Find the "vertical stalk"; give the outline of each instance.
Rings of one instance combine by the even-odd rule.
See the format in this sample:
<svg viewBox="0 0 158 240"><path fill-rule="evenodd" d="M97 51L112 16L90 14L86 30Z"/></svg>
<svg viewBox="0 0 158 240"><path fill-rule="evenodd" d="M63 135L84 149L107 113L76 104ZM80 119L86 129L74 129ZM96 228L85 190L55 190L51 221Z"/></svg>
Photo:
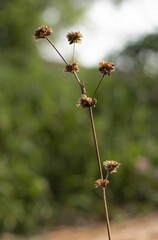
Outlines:
<svg viewBox="0 0 158 240"><path fill-rule="evenodd" d="M73 43L73 63L77 62L76 61L75 52L75 43Z"/></svg>
<svg viewBox="0 0 158 240"><path fill-rule="evenodd" d="M106 222L108 235L108 239L111 240L112 240L112 238L110 224L109 218L108 209L106 197L106 193L105 188L102 188L102 192L104 205L105 214L106 218Z"/></svg>
<svg viewBox="0 0 158 240"><path fill-rule="evenodd" d="M103 181L103 174L101 164L99 148L97 138L95 126L93 114L92 107L89 107L89 111L91 123L92 128L93 136L95 147L97 159L98 165L100 176L100 177ZM108 235L108 239L111 240L112 240L110 225L108 210L106 196L105 188L102 188L102 192L104 205L105 214L106 218L106 222Z"/></svg>
<svg viewBox="0 0 158 240"><path fill-rule="evenodd" d="M97 159L98 165L100 176L100 177L103 181L103 175L102 168L101 164L100 155L98 144L96 133L94 119L93 114L92 107L89 107L89 111L91 123L92 128L93 136L95 147Z"/></svg>
<svg viewBox="0 0 158 240"><path fill-rule="evenodd" d="M90 118L93 136L97 160L100 177L101 180L104 180L104 178L101 163L100 153L98 143L95 126L92 107L93 106L89 105L87 106L92 106L90 107L88 107L89 111ZM95 97L102 82L104 77L106 74L110 75L114 70L114 64L111 62L103 62L98 65L101 65L101 69L103 66L103 71L101 71L103 74L95 90L93 95L92 99L93 101ZM108 239L111 240L112 240L110 225L108 210L106 195L106 188L104 187L102 187L102 193L104 205L104 209L105 213L106 221L108 235ZM80 87L81 91L81 93L86 95L86 89L84 83L85 82L81 82L76 72L77 71L69 71L72 72L76 80ZM71 65L66 60L58 50L55 46L53 42L47 37L44 37L51 45L55 50L67 66ZM75 47L75 41L74 40L73 49L73 62L76 63ZM82 34L81 36L80 32L77 32L78 36L78 41L76 41L76 42L80 42L81 40ZM35 39L41 38L41 36L36 36L36 31L35 33ZM109 171L106 176L105 180L107 180L109 175Z"/></svg>
<svg viewBox="0 0 158 240"><path fill-rule="evenodd" d="M98 143L95 127L94 119L93 114L92 107L89 107L89 111L91 123L93 136L95 147L97 159L100 176L100 177L103 181L103 175L101 163L99 148ZM111 233L109 217L107 203L106 197L106 193L105 188L102 188L102 192L104 205L105 214L106 218L106 222L108 235L108 239L111 240L112 240ZM69 65L65 58L62 55L48 37L46 37L46 39L51 45L59 55L65 63L67 65ZM83 86L85 91L86 92L84 84L82 85L78 76L76 72L74 70L73 74L79 85L81 89L81 93L83 90ZM105 75L104 73L99 83L97 86L95 91L93 95L93 100L99 88ZM75 64L75 44L74 42L73 51L73 60ZM107 180L108 176L108 174L106 177Z"/></svg>

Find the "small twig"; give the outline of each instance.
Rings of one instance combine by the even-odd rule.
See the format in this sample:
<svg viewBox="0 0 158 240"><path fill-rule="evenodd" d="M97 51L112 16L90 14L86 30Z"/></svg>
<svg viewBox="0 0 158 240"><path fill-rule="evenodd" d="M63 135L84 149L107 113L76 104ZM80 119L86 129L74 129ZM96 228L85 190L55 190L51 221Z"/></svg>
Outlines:
<svg viewBox="0 0 158 240"><path fill-rule="evenodd" d="M67 66L68 64L68 62L66 60L58 50L53 43L48 37L44 38L49 42L59 55L66 64Z"/></svg>
<svg viewBox="0 0 158 240"><path fill-rule="evenodd" d="M109 174L109 172L107 172L105 180L108 180Z"/></svg>
<svg viewBox="0 0 158 240"><path fill-rule="evenodd" d="M46 39L51 45L62 59L66 64L66 65L70 65L69 64L59 51L55 46L51 40L47 37L46 38ZM75 77L75 78L80 86L81 90L82 89L82 85L78 76L76 72L74 72L76 71L72 72ZM75 44L74 45L75 47ZM75 56L75 53L74 54Z"/></svg>
<svg viewBox="0 0 158 240"><path fill-rule="evenodd" d="M76 55L75 50L75 43L73 43L73 61L75 64L76 60L75 53Z"/></svg>
<svg viewBox="0 0 158 240"><path fill-rule="evenodd" d="M81 90L82 93L82 85L80 80L76 72L74 71L72 72L75 77L75 78L80 86Z"/></svg>
<svg viewBox="0 0 158 240"><path fill-rule="evenodd" d="M112 240L112 238L110 224L109 218L108 209L106 197L106 193L105 188L102 188L102 193L103 197L104 207L106 218L106 222L108 235L108 239L111 240Z"/></svg>
<svg viewBox="0 0 158 240"><path fill-rule="evenodd" d="M100 176L100 177L103 181L103 175L102 168L101 164L100 155L98 144L96 133L94 120L92 107L89 107L89 111L91 123L92 128L93 136L95 147L97 159L98 165Z"/></svg>
<svg viewBox="0 0 158 240"><path fill-rule="evenodd" d="M106 74L103 74L100 81L99 82L99 83L96 88L92 98L94 99L97 93L100 86L105 75Z"/></svg>

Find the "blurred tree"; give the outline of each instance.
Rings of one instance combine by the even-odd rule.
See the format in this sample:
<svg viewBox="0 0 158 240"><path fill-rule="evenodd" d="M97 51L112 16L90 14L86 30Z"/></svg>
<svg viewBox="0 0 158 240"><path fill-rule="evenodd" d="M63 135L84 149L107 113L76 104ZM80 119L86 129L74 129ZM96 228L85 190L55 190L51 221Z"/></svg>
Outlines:
<svg viewBox="0 0 158 240"><path fill-rule="evenodd" d="M45 158L50 160L50 157L54 148L52 150L52 137L58 141L57 136L56 127L51 130L53 118L52 113L50 113L53 104L52 91L55 86L49 87L53 84L47 79L58 79L60 74L56 73L52 73L52 69L46 67L37 57L37 50L35 47L32 36L35 29L39 26L48 23L43 21L43 14L49 9L55 9L59 16L56 26L60 29L73 23L82 15L89 0L84 4L79 5L74 1L64 0L54 1L46 0L34 1L30 0L25 2L18 0L11 1L7 0L0 2L0 30L2 34L0 36L0 46L1 56L0 65L1 69L0 76L0 197L0 231L9 231L24 232L33 231L38 226L52 217L53 210L51 206L53 197L49 183L45 175L44 162ZM57 83L54 101L60 91ZM38 121L39 116L43 111L47 114ZM48 139L46 144L41 140L44 135ZM46 149L39 150L42 144ZM53 136L49 133L48 129L53 132ZM50 167L46 163L46 169ZM56 107L53 112L58 111ZM47 118L48 123L45 122ZM52 151L48 150L50 147Z"/></svg>
<svg viewBox="0 0 158 240"><path fill-rule="evenodd" d="M134 43L129 44L116 58L116 64L119 70L116 76L117 80L111 84L110 92L107 93L106 98L108 102L105 111L105 116L110 115L109 130L106 134L109 133L108 138L109 150L111 147L114 152L112 154L118 152L122 162L122 169L121 178L113 180L117 196L119 196L118 201L123 204L128 202L127 205L131 206L131 211L134 211L132 203L137 202L137 206L144 211L152 208L157 205L156 201L157 195L155 186L157 181L157 167L156 165L158 153L157 147L158 141L157 137L158 133L158 129L157 125L158 117L157 111L158 105L158 98L157 100L158 91L157 74L158 76L157 65L158 47L157 43L158 35L156 33L148 35ZM115 194L111 193L111 197L115 198ZM114 128L114 132L110 130Z"/></svg>

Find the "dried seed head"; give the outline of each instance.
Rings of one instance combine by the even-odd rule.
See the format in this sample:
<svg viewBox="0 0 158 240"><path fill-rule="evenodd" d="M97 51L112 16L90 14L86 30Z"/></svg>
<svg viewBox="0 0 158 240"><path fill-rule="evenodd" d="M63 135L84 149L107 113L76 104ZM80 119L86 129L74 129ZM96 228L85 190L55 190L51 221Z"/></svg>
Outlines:
<svg viewBox="0 0 158 240"><path fill-rule="evenodd" d="M77 43L81 43L81 39L83 36L79 31L77 32L69 32L67 35L67 37L69 44Z"/></svg>
<svg viewBox="0 0 158 240"><path fill-rule="evenodd" d="M74 72L80 71L79 70L79 65L77 63L74 63L66 65L64 71L67 72L71 72L69 73Z"/></svg>
<svg viewBox="0 0 158 240"><path fill-rule="evenodd" d="M121 164L113 160L107 160L103 162L103 164L105 168L108 173L116 173L117 171L117 167L118 169Z"/></svg>
<svg viewBox="0 0 158 240"><path fill-rule="evenodd" d="M102 188L106 188L109 183L109 181L107 180L101 179L99 179L95 181L95 188L100 188L98 187Z"/></svg>
<svg viewBox="0 0 158 240"><path fill-rule="evenodd" d="M35 40L39 40L41 38L45 38L49 36L49 34L50 36L53 31L53 29L47 26L43 26L39 27L36 31L35 29L34 36Z"/></svg>
<svg viewBox="0 0 158 240"><path fill-rule="evenodd" d="M82 106L83 108L94 107L95 107L95 106L97 102L98 101L94 98L95 99L87 97L87 95L86 94L82 94L80 99L78 100L77 107Z"/></svg>
<svg viewBox="0 0 158 240"><path fill-rule="evenodd" d="M104 74L106 75L110 75L111 73L115 71L115 67L114 63L110 62L107 62L103 61L99 63L99 71Z"/></svg>

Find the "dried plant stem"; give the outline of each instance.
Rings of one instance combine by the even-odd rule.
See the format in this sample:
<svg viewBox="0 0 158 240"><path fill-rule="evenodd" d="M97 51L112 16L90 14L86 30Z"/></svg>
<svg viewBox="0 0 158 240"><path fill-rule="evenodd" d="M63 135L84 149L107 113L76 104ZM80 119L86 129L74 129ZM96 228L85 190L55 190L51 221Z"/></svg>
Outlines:
<svg viewBox="0 0 158 240"><path fill-rule="evenodd" d="M107 172L105 180L108 180L109 174L109 172Z"/></svg>
<svg viewBox="0 0 158 240"><path fill-rule="evenodd" d="M99 82L94 93L92 98L94 99L97 93L100 86L105 75L106 74L103 74L100 81Z"/></svg>
<svg viewBox="0 0 158 240"><path fill-rule="evenodd" d="M108 236L108 240L112 240L110 225L108 210L106 195L106 187L109 182L108 180L109 174L116 171L120 164L113 160L107 160L104 162L104 166L107 172L105 179L103 173L102 168L99 148L98 143L95 126L93 112L93 106L95 106L96 102L96 101L95 97L103 80L105 75L110 75L115 70L115 66L112 62L108 62L102 61L99 65L99 71L103 74L95 90L92 98L87 97L86 89L83 81L81 82L76 72L79 70L78 64L76 62L76 55L75 51L76 46L75 43L79 43L81 42L82 34L79 32L69 32L67 35L68 40L69 44L73 44L73 54L72 59L73 63L72 64L68 63L61 53L58 50L55 46L53 42L47 37L50 36L53 31L51 27L45 26L43 26L39 28L34 32L34 36L35 40L42 39L40 38L45 38L55 50L64 62L66 64L65 68L65 72L69 72L73 74L80 88L82 96L81 97L78 104L77 105L84 107L82 108L87 108L89 109L89 113L91 124L93 137L95 148L98 166L100 177L97 181L98 186L102 188L102 192L104 207L106 222ZM99 184L98 182L99 179Z"/></svg>
<svg viewBox="0 0 158 240"><path fill-rule="evenodd" d="M48 37L44 38L48 41L55 50L66 64L67 65L69 65L67 61L66 60L58 50L53 43Z"/></svg>
<svg viewBox="0 0 158 240"><path fill-rule="evenodd" d="M78 76L76 72L74 72L76 71L72 72L75 77L75 78L80 86L81 90L82 89L82 85Z"/></svg>
<svg viewBox="0 0 158 240"><path fill-rule="evenodd" d="M96 133L94 120L92 107L89 107L89 111L91 123L92 128L93 136L95 147L96 153L98 164L99 171L100 175L100 177L103 181L103 175L101 163L100 154L98 144L97 137ZM107 203L106 199L106 195L105 188L102 188L102 192L104 205L105 214L106 218L106 222L108 235L108 239L111 240L112 240L111 233L109 217ZM108 177L108 173L106 177L107 179Z"/></svg>
<svg viewBox="0 0 158 240"><path fill-rule="evenodd" d="M91 123L92 128L93 136L96 152L97 159L100 176L100 177L103 181L103 175L101 163L100 154L98 144L95 127L94 119L93 114L92 107L89 107L89 111ZM106 195L105 188L102 188L102 193L103 197L104 207L106 219L107 228L108 236L109 240L112 240L111 235L110 224L108 210L106 198ZM46 38L46 39L51 45L62 59L65 63L66 65L70 65L68 63L62 55L55 46L51 40L47 37ZM82 84L76 72L74 71L72 72L80 87L82 94L84 90L86 92L84 84ZM93 95L93 100L99 88L105 75L106 74L103 74L101 79ZM75 63L75 44L74 42L73 51L73 60ZM108 175L107 174L106 179L108 178Z"/></svg>
<svg viewBox="0 0 158 240"><path fill-rule="evenodd" d="M100 155L98 144L96 133L94 120L92 107L89 107L89 111L91 123L92 128L93 136L95 147L97 159L98 165L100 176L100 177L103 181L103 175L102 168L101 164Z"/></svg>
<svg viewBox="0 0 158 240"><path fill-rule="evenodd" d="M75 63L76 62L75 51L75 43L73 43L73 62Z"/></svg>
<svg viewBox="0 0 158 240"><path fill-rule="evenodd" d="M69 64L59 51L55 46L51 40L47 37L46 38L46 39L51 45L62 59L65 63L66 65L70 65ZM74 71L75 72L71 72L74 74L75 78L80 86L81 90L82 89L82 85L78 76L76 72ZM74 52L74 56L75 58L75 54ZM75 49L72 50L75 51ZM75 47L75 44L74 45Z"/></svg>
<svg viewBox="0 0 158 240"><path fill-rule="evenodd" d="M111 231L109 218L108 209L106 197L106 193L105 188L102 188L102 192L104 204L104 208L106 217L106 222L108 235L108 239L111 240L112 240Z"/></svg>

